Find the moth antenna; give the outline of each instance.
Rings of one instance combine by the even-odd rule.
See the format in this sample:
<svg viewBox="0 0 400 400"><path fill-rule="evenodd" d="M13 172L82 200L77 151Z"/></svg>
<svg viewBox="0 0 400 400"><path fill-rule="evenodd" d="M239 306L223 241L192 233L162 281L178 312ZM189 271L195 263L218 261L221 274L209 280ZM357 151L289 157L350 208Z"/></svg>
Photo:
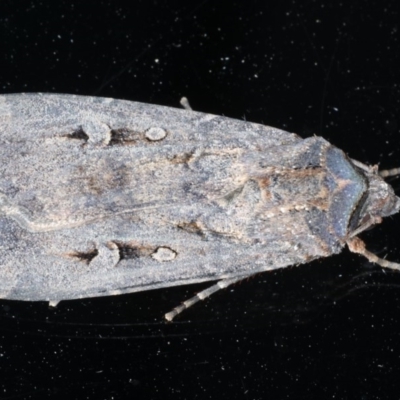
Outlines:
<svg viewBox="0 0 400 400"><path fill-rule="evenodd" d="M249 277L255 274L251 274L235 278L223 279L215 284L200 292L191 298L185 301L180 305L176 307L170 312L165 314L165 319L168 321L172 321L176 316L192 306L198 302L207 298L218 291L226 288L231 285Z"/></svg>
<svg viewBox="0 0 400 400"><path fill-rule="evenodd" d="M379 175L383 178L389 177L392 176L396 176L400 175L400 168L392 168L394 169L383 170L379 171Z"/></svg>
<svg viewBox="0 0 400 400"><path fill-rule="evenodd" d="M347 240L347 245L350 251L361 255L368 259L369 261L378 265L384 268L395 270L400 270L400 263L392 262L379 257L372 253L367 250L365 243L361 239L357 237L352 238Z"/></svg>

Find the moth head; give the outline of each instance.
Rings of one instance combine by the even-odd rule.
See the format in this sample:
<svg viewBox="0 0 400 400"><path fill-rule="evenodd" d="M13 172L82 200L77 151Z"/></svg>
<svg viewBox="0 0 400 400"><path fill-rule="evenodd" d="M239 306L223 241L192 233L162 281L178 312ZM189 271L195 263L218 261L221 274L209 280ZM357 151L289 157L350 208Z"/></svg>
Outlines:
<svg viewBox="0 0 400 400"><path fill-rule="evenodd" d="M400 211L400 198L395 195L393 188L380 177L376 171L371 169L370 171L363 173L366 175L368 183L368 189L365 194L364 201L361 201L361 206L359 210L357 219L358 221L358 227L366 226L366 227L380 222L381 218L395 214Z"/></svg>

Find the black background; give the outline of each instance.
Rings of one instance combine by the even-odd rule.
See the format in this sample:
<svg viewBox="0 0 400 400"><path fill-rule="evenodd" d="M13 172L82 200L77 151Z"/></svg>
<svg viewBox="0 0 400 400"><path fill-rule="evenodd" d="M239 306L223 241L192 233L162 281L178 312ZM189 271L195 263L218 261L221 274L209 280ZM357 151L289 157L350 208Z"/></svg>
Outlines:
<svg viewBox="0 0 400 400"><path fill-rule="evenodd" d="M324 137L357 160L387 168L399 166L400 57L398 1L223 1L150 1L2 0L0 4L0 91L5 93L38 91L112 97L178 107L181 96L187 96L196 110L267 124L306 136L316 134ZM54 310L44 303L0 301L0 399L170 399L399 399L400 391L400 273L384 271L345 249L342 254L305 265L263 274L228 289L189 310L171 324L163 322L163 314L209 284L187 286L114 297L63 302ZM393 261L400 261L398 215L362 235L370 250ZM394 187L399 188L399 181L393 180Z"/></svg>

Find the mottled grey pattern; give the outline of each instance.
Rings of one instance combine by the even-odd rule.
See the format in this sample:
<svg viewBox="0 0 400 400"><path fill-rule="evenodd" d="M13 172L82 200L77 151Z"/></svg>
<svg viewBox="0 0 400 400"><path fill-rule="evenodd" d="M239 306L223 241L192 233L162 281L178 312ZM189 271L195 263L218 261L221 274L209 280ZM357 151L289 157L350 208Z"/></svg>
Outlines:
<svg viewBox="0 0 400 400"><path fill-rule="evenodd" d="M303 263L339 252L353 233L363 230L399 209L399 200L374 169L352 161L341 151L319 137L305 139L278 129L247 122L196 112L113 99L64 95L36 94L0 95L0 297L9 299L58 301L68 299L109 295L241 276Z"/></svg>

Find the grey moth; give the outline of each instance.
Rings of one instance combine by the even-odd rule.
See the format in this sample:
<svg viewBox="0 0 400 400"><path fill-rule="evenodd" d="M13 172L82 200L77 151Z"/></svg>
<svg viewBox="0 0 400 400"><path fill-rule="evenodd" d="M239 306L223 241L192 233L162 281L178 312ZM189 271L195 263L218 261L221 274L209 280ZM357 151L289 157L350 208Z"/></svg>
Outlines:
<svg viewBox="0 0 400 400"><path fill-rule="evenodd" d="M192 111L107 98L52 94L13 94L0 97L0 298L31 301L48 301L54 304L63 300L127 293L207 281L219 281L165 315L169 321L186 308L222 288L260 272L306 263L314 259L339 253L345 245L384 267L399 269L399 265L379 258L367 251L357 234L400 210L400 200L380 175L398 174L398 170L380 173L377 169L353 160L321 137L302 138L295 134L263 125Z"/></svg>

